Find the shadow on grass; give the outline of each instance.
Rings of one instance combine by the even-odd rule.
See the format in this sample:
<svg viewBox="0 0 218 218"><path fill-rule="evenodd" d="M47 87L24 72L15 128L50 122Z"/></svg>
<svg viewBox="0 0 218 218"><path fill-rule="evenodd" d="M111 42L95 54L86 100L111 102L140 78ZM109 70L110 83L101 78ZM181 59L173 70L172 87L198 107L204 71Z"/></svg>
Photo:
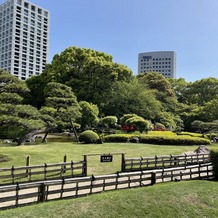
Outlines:
<svg viewBox="0 0 218 218"><path fill-rule="evenodd" d="M0 163L4 162L8 162L12 159L8 157L9 156L4 155L0 155Z"/></svg>

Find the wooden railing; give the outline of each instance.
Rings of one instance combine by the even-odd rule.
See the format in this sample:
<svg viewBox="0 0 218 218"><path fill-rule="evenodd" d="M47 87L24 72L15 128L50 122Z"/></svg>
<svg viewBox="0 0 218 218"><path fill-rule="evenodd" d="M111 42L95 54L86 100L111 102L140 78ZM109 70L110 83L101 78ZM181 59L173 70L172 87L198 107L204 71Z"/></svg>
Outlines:
<svg viewBox="0 0 218 218"><path fill-rule="evenodd" d="M210 155L208 154L195 154L189 155L183 154L185 155L172 155L160 156L150 157L130 158L126 158L122 161L123 167L122 166L123 171L135 171L140 170L159 169L171 167L182 166L194 164L206 163L210 162Z"/></svg>
<svg viewBox="0 0 218 218"><path fill-rule="evenodd" d="M17 184L6 186L0 186L0 208L2 209L12 207L16 207L22 205L33 203L43 202L55 199L71 198L75 198L95 193L99 193L105 191L138 187L152 185L163 182L194 179L213 179L213 173L212 166L211 162L206 164L201 164L179 167L155 170L133 172L127 173L120 173L108 175L98 176L93 176L78 178L63 179L50 181L37 182Z"/></svg>
<svg viewBox="0 0 218 218"><path fill-rule="evenodd" d="M45 180L53 178L54 179L65 177L77 177L86 176L87 172L87 166L86 161L82 160L84 161L72 162L74 161L68 162L50 164L46 164L46 163L42 165L28 166L16 167L12 166L11 168L0 168L0 178L1 184L6 183L10 183L14 184L14 183L23 181L27 182L28 181Z"/></svg>

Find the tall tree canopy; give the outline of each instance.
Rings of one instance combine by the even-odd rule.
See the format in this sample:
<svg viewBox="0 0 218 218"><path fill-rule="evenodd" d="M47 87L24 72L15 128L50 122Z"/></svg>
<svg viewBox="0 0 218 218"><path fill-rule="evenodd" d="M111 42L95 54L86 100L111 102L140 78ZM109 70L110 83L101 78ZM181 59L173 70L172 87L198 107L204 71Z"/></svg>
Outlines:
<svg viewBox="0 0 218 218"><path fill-rule="evenodd" d="M108 94L109 99L107 104L105 104L102 110L105 116L112 115L117 116L118 118L124 115L125 114L133 113L143 117L147 119L156 119L159 115L160 114L162 109L163 109L161 104L155 97L155 95L153 91L148 89L143 85L139 83L137 79L136 79L128 83L126 82L117 82L112 85L112 92Z"/></svg>
<svg viewBox="0 0 218 218"><path fill-rule="evenodd" d="M190 83L186 82L184 78L174 79L176 78L168 78L168 80L170 83L172 89L173 89L178 101L180 102L184 102L183 97L184 99L184 92L186 91L187 87Z"/></svg>
<svg viewBox="0 0 218 218"><path fill-rule="evenodd" d="M168 96L173 97L175 94L172 88L170 83L162 74L155 72L151 72L149 73L143 73L138 75L138 77L139 81L140 81L148 86L149 89L154 89L158 91L159 92L164 93Z"/></svg>
<svg viewBox="0 0 218 218"><path fill-rule="evenodd" d="M38 81L56 82L64 84L72 88L72 90L77 97L79 101L84 101L91 102L98 105L101 109L101 105L108 99L107 95L111 90L111 86L114 82L119 81L130 81L133 76L131 70L125 66L120 64L114 63L112 59L112 56L102 52L95 51L90 49L86 49L75 47L70 47L65 50L59 55L55 55L53 59L51 64L48 64L44 72L38 77ZM32 78L27 82L30 89L33 94L37 95L36 85L31 82ZM34 77L33 80L37 80Z"/></svg>
<svg viewBox="0 0 218 218"><path fill-rule="evenodd" d="M212 100L217 97L218 93L218 79L210 77L211 78L207 78L199 80L198 80L188 85L187 88L183 94L184 103L189 104L196 104L200 106L202 106L206 104L208 102Z"/></svg>

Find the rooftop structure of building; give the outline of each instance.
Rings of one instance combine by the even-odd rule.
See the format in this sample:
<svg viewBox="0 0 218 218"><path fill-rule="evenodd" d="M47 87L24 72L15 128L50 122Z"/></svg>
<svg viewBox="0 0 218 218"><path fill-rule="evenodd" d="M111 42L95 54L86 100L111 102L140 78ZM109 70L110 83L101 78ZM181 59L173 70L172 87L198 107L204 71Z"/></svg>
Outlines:
<svg viewBox="0 0 218 218"><path fill-rule="evenodd" d="M173 51L156 51L152 52L148 52L140 53L138 55L138 71L139 75L140 73L157 72L163 75L164 77L169 78L176 78L176 53Z"/></svg>

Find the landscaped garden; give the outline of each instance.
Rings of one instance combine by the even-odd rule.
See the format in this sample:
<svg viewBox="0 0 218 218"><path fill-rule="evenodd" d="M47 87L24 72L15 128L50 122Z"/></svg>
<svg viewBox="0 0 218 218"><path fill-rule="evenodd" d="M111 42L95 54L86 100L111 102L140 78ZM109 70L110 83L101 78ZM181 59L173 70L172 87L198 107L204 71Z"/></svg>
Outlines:
<svg viewBox="0 0 218 218"><path fill-rule="evenodd" d="M33 176L32 168L25 169L21 177L32 182L32 178L42 180L47 178L47 165L65 162L75 163L84 159L83 155L87 155L87 172L90 177L98 175L115 173L121 171L121 153L130 158L149 157L164 155L176 155L194 151L200 145L207 145L210 150L217 147L218 137L217 133L218 127L217 112L218 98L218 80L214 78L208 78L189 83L182 79L168 79L156 72L147 73L134 76L132 71L125 66L113 62L112 56L102 52L74 47L70 47L59 55L55 56L53 60L39 76L33 77L26 81L21 81L0 68L0 139L0 168L11 173L11 178L6 181L1 176L0 184L20 182L14 179L15 168L21 166L32 166L41 165L45 173L40 177L36 172ZM161 217L217 217L217 183L212 181L189 181L191 182L170 183L123 191L116 191L95 195L80 199L65 201L56 201L13 210L1 211L0 217ZM100 154L115 154L111 163L100 163ZM213 166L217 167L217 155L215 151ZM59 174L59 179L65 172L64 166ZM17 197L19 187L17 183ZM92 156L87 154L97 154ZM15 201L19 201L18 197Z"/></svg>

